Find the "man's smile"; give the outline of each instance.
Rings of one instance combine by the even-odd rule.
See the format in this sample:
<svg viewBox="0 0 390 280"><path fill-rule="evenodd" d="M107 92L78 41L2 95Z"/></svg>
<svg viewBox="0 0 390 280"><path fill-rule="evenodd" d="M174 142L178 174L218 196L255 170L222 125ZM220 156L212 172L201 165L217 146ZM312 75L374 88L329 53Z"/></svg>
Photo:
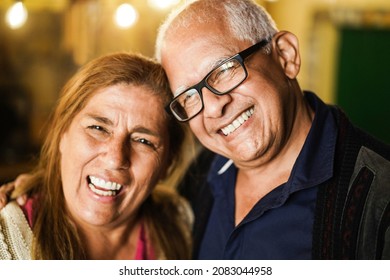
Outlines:
<svg viewBox="0 0 390 280"><path fill-rule="evenodd" d="M222 133L226 136L232 133L237 129L244 123L252 116L254 112L254 108L253 107L244 112L238 117L234 120L228 125L221 129Z"/></svg>

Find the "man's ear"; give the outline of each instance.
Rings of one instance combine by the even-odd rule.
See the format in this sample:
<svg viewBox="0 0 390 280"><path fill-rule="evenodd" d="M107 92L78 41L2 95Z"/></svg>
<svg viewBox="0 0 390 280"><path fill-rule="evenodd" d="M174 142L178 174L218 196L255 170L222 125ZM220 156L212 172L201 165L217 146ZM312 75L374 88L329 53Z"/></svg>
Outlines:
<svg viewBox="0 0 390 280"><path fill-rule="evenodd" d="M273 47L280 63L286 75L291 79L295 79L299 73L301 62L300 58L298 41L297 37L293 34L289 32L285 31L281 31L276 34L273 38Z"/></svg>

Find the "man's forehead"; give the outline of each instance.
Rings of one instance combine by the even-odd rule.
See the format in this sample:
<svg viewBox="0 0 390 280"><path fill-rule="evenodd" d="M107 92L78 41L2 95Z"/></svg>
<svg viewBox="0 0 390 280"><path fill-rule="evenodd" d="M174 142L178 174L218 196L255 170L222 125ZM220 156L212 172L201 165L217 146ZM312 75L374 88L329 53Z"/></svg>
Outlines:
<svg viewBox="0 0 390 280"><path fill-rule="evenodd" d="M170 50L165 50L162 63L167 73L174 96L182 92L186 89L201 81L207 74L224 60L238 52L238 48L237 44L230 43L228 44L220 41L206 40L203 39L199 40L195 40L194 42L185 44L180 43Z"/></svg>

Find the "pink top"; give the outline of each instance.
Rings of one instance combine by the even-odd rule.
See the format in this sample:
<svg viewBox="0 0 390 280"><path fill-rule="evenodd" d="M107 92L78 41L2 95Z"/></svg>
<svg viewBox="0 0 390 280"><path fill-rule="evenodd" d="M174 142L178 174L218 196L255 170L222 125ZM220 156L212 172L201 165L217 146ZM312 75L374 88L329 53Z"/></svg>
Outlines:
<svg viewBox="0 0 390 280"><path fill-rule="evenodd" d="M25 204L26 205L21 206L23 212L26 217L30 227L32 228L33 224L34 224L33 209L33 205L35 201L35 199L33 198L28 198Z"/></svg>
<svg viewBox="0 0 390 280"><path fill-rule="evenodd" d="M143 222L141 222L141 225L139 235L137 242L135 257L135 260L151 260L155 259L155 256L153 248L148 244L148 240L147 240ZM25 205L21 207L24 213L31 228L34 223L33 206L35 199L33 198L28 198L26 203Z"/></svg>
<svg viewBox="0 0 390 280"><path fill-rule="evenodd" d="M137 243L136 251L135 260L151 260L155 259L154 251L152 247L148 248L148 243L147 241L143 222L141 222L141 225L139 237Z"/></svg>

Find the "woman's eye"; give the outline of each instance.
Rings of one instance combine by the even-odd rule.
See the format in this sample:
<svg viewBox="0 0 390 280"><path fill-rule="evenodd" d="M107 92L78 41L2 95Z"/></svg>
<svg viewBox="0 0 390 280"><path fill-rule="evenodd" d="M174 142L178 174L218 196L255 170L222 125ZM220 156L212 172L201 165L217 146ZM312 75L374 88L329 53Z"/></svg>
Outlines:
<svg viewBox="0 0 390 280"><path fill-rule="evenodd" d="M133 140L142 144L150 147L154 149L155 149L155 147L153 143L148 140L144 138L138 138Z"/></svg>
<svg viewBox="0 0 390 280"><path fill-rule="evenodd" d="M87 127L89 128L87 129L95 130L99 131L106 132L105 128L101 126L97 125L91 125Z"/></svg>
<svg viewBox="0 0 390 280"><path fill-rule="evenodd" d="M89 135L97 139L104 139L110 134L108 130L104 127L99 125L91 125L87 127Z"/></svg>

